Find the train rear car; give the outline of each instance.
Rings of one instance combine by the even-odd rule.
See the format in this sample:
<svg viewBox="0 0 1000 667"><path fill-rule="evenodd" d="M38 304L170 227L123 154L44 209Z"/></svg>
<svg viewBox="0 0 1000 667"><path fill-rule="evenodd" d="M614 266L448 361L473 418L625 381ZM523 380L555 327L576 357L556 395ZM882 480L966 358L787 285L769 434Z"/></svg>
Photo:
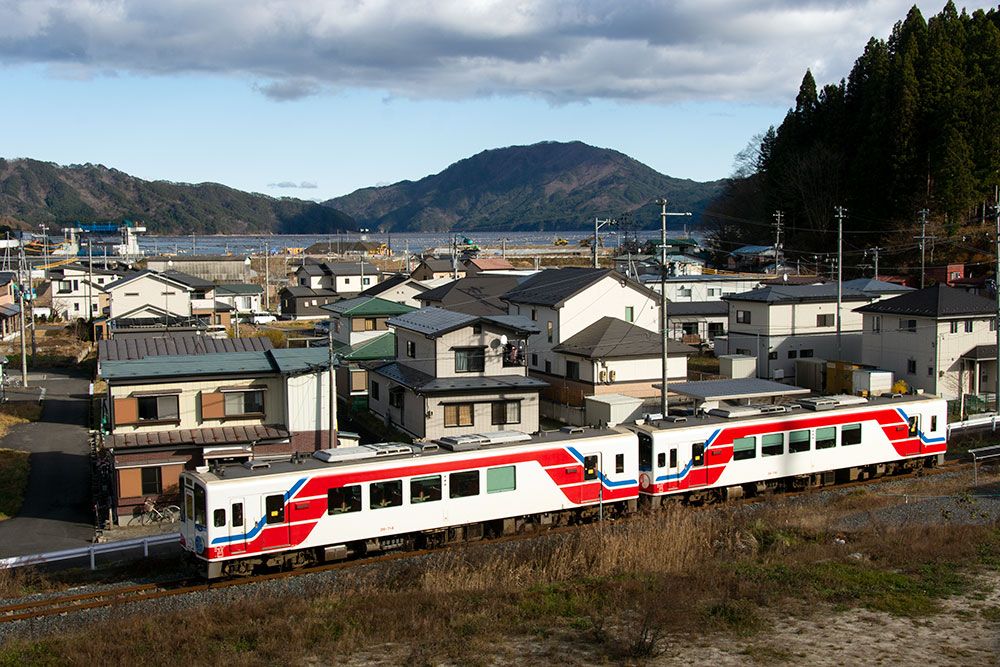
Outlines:
<svg viewBox="0 0 1000 667"><path fill-rule="evenodd" d="M313 458L264 463L254 462L181 475L185 497L182 542L208 577L245 575L262 566L299 566L389 549L431 546L588 520L604 514L609 516L634 509L638 495L638 460L635 434L624 429L572 430L530 436L512 431L448 438L432 443L367 445L320 451Z"/></svg>
<svg viewBox="0 0 1000 667"><path fill-rule="evenodd" d="M915 396L866 399L854 396L809 397L770 405L720 405L683 421L646 424L634 428L639 439L640 491L645 502L657 505L667 496L680 495L692 501L718 500L756 494L769 490L786 490L850 481L938 464L946 451L946 402L940 398Z"/></svg>

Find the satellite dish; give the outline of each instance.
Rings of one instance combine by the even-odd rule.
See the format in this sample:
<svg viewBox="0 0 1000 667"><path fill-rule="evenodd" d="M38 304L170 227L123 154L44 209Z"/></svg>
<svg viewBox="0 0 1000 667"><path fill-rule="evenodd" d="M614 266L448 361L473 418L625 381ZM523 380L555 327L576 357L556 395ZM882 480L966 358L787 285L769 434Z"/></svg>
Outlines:
<svg viewBox="0 0 1000 667"><path fill-rule="evenodd" d="M499 341L500 339L500 344L503 346L507 345L508 341L508 339L506 335L501 335Z"/></svg>

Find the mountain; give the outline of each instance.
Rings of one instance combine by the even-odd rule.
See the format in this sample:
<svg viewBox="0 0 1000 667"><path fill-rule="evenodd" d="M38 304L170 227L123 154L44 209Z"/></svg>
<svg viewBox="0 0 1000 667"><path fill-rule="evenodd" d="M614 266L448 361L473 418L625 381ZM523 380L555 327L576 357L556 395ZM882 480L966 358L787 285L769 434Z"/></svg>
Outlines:
<svg viewBox="0 0 1000 667"><path fill-rule="evenodd" d="M595 147L579 142L547 142L488 150L455 163L438 174L415 181L403 181L389 186L365 188L324 203L352 215L362 226L399 231L576 229L592 228L594 218L619 217L628 212L635 227L658 227L660 207L653 203L658 197L668 197L670 211L692 211L694 223L705 206L721 191L722 181L705 183L668 177L617 151Z"/></svg>
<svg viewBox="0 0 1000 667"><path fill-rule="evenodd" d="M186 184L163 181L146 181L100 165L80 165L64 166L28 159L0 160L0 220L11 226L65 225L74 221L96 221L128 218L143 221L154 234L182 233L325 233L356 228L355 220L336 209L313 202L248 193L214 183Z"/></svg>

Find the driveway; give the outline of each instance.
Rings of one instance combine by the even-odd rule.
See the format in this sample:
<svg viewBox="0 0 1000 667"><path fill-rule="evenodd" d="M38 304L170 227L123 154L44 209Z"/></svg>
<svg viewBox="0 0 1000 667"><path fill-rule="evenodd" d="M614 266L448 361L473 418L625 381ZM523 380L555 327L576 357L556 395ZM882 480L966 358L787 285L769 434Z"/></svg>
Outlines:
<svg viewBox="0 0 1000 667"><path fill-rule="evenodd" d="M15 427L0 442L0 447L29 451L31 468L23 505L17 517L0 522L0 557L31 554L86 546L92 540L94 533L92 514L89 449L86 423L89 380L83 376L47 372L29 375L29 386L46 388L46 396L40 421Z"/></svg>

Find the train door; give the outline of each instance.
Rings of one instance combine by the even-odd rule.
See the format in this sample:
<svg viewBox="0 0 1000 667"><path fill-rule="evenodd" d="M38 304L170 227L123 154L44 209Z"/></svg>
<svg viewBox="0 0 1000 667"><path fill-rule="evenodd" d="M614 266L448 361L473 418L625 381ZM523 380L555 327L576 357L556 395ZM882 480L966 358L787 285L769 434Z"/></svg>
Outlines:
<svg viewBox="0 0 1000 667"><path fill-rule="evenodd" d="M678 465L678 451L676 446L668 449L665 454L666 462L665 468L663 472L658 472L657 476L666 475L666 490L674 490L680 487L680 473Z"/></svg>
<svg viewBox="0 0 1000 667"><path fill-rule="evenodd" d="M231 553L238 554L246 551L246 539L247 534L250 529L247 525L244 509L246 507L245 498L231 498L229 512L229 532Z"/></svg>
<svg viewBox="0 0 1000 667"><path fill-rule="evenodd" d="M583 484L581 487L581 503L601 501L602 497L602 485L599 478L600 466L600 453L583 454Z"/></svg>
<svg viewBox="0 0 1000 667"><path fill-rule="evenodd" d="M265 547L289 546L290 542L290 529L286 512L284 492L273 493L263 496L265 526L264 527L265 536Z"/></svg>
<svg viewBox="0 0 1000 667"><path fill-rule="evenodd" d="M691 468L687 476L687 487L704 485L708 483L707 474L706 470L704 466L705 452L706 447L704 443L693 443L691 446L691 455L690 464Z"/></svg>
<svg viewBox="0 0 1000 667"><path fill-rule="evenodd" d="M905 447L904 455L907 456L915 455L920 453L920 415L910 415L907 420L907 434L908 440Z"/></svg>

